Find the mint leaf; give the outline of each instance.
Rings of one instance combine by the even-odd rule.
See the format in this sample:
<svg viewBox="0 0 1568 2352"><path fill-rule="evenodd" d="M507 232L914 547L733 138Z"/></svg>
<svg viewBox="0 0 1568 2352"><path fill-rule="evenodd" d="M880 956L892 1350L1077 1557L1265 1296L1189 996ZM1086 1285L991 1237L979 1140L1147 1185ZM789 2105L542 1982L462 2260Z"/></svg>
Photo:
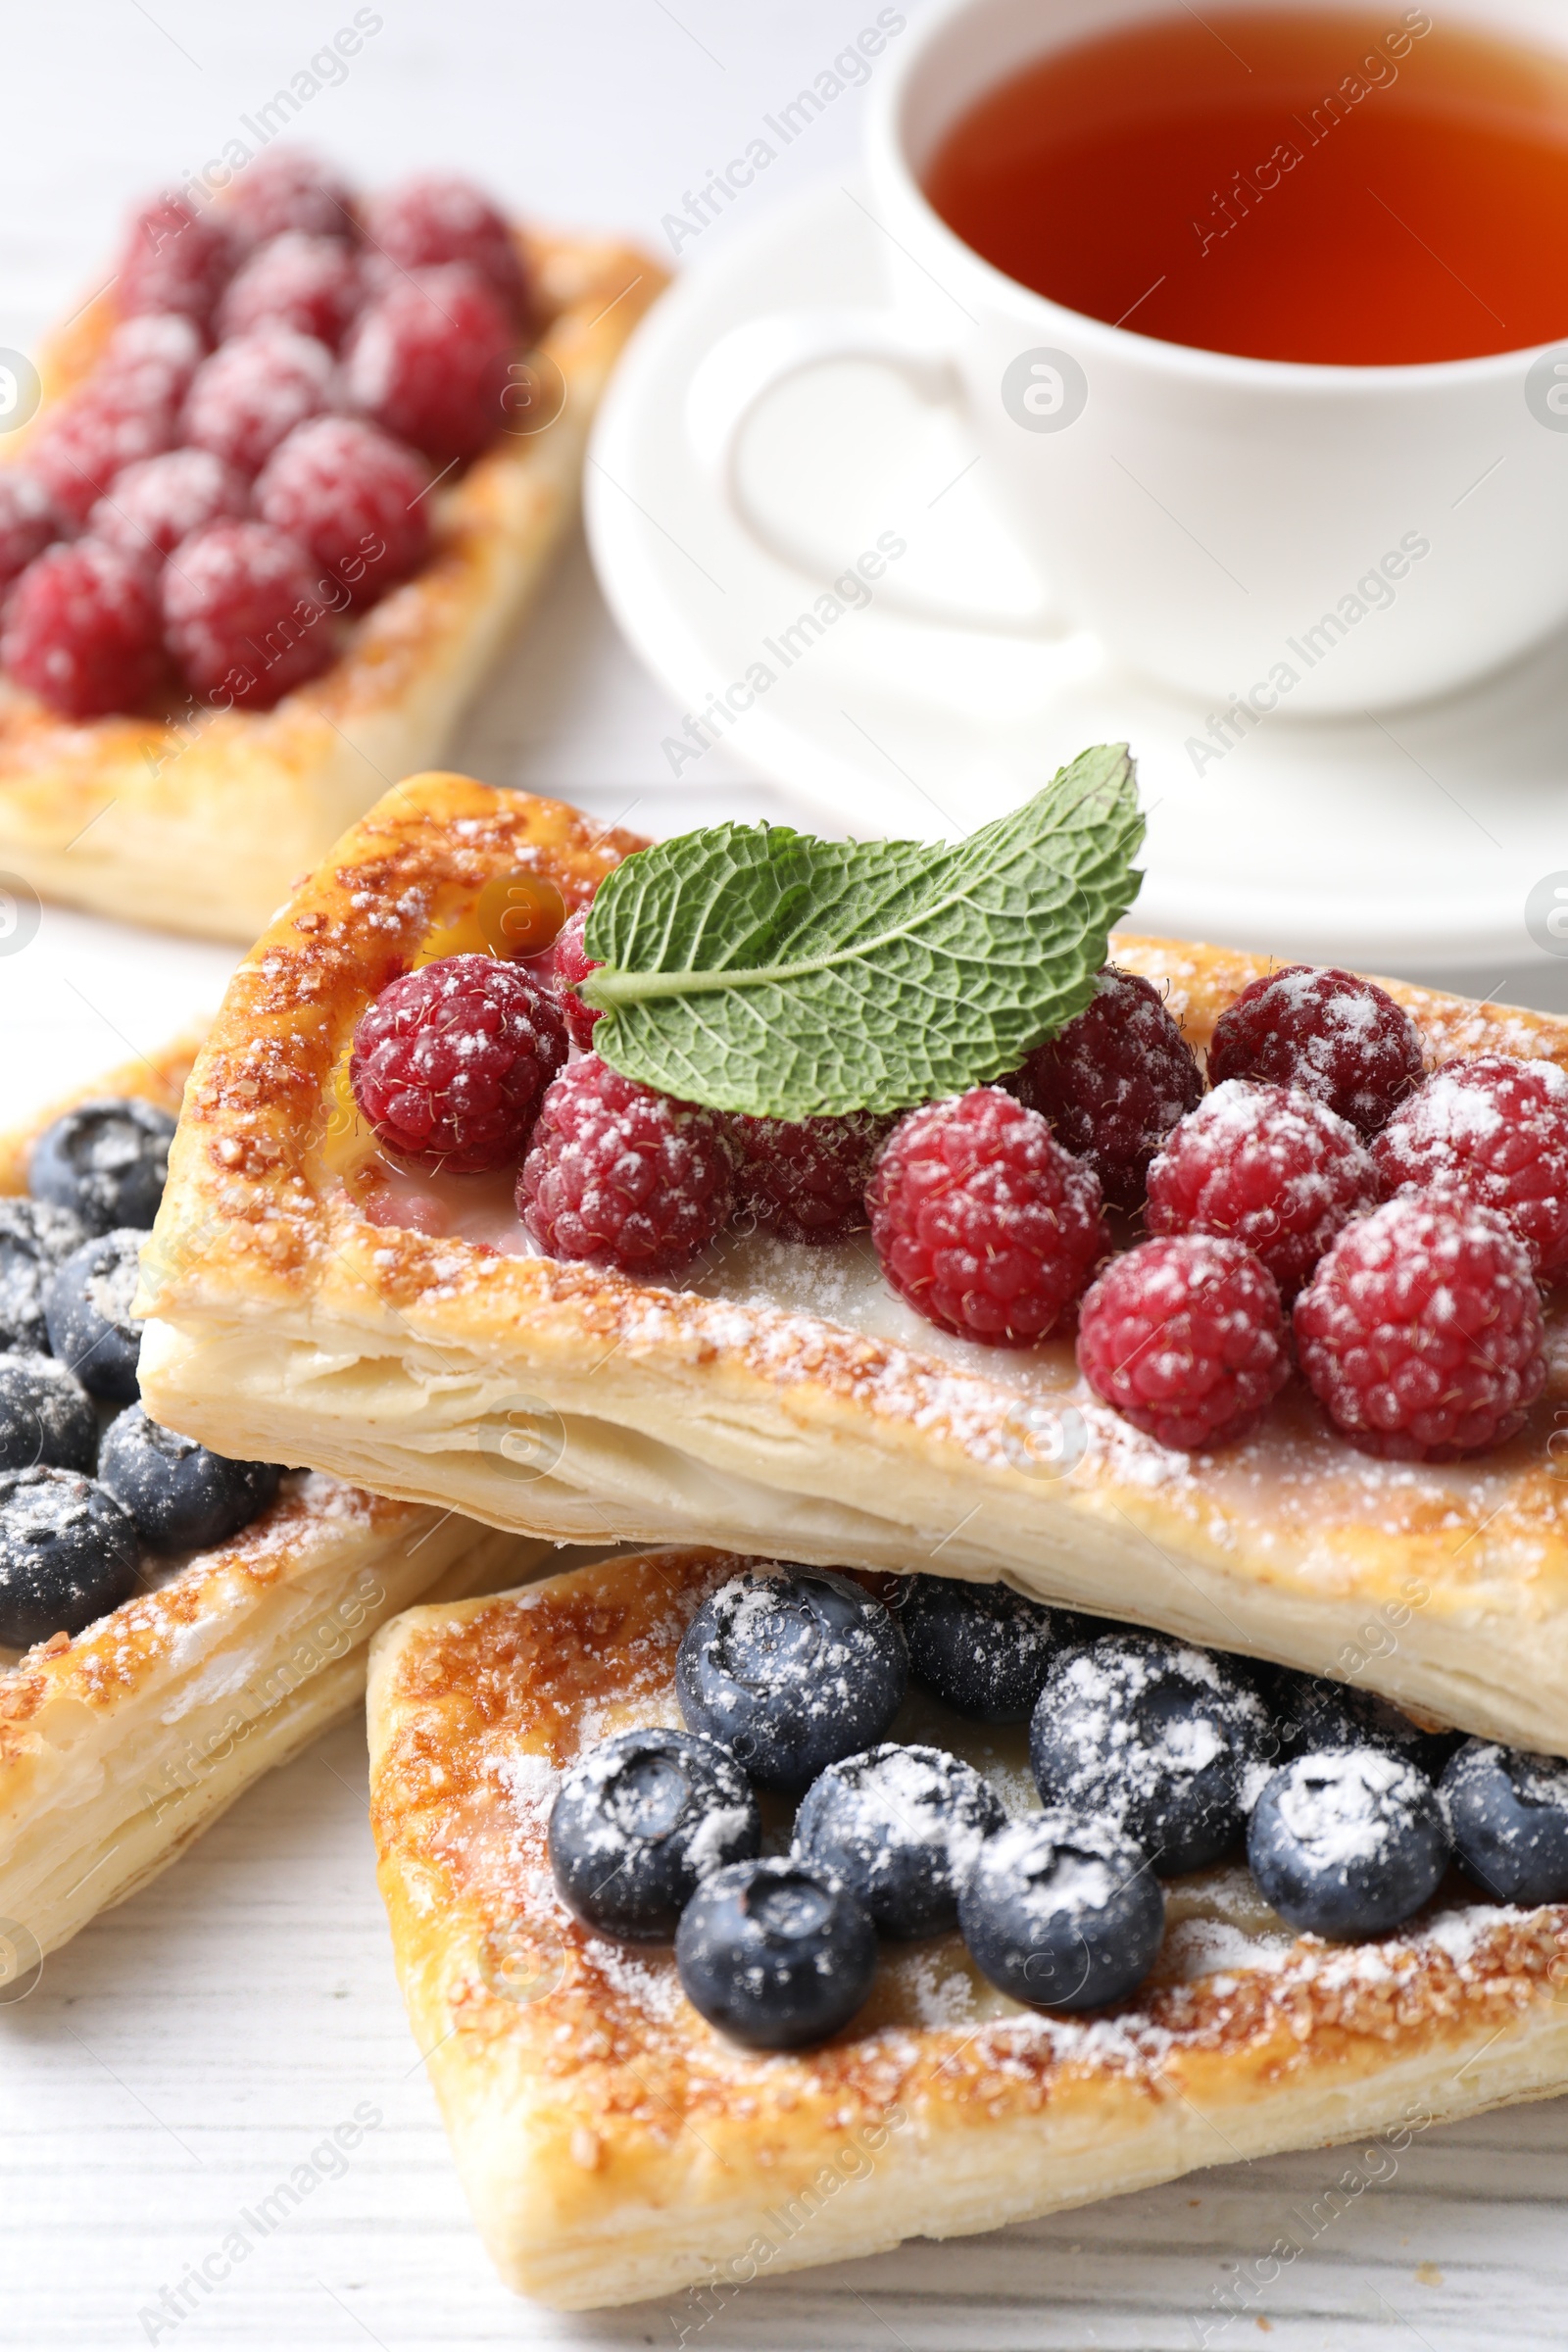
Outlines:
<svg viewBox="0 0 1568 2352"><path fill-rule="evenodd" d="M1088 750L1031 801L956 844L824 842L788 828L719 824L636 853L604 881L593 903L583 945L604 965L580 986L583 999L606 1013L594 1030L594 1047L614 1069L662 1091L725 1110L789 1118L898 1108L1001 1077L1089 1003L1110 927L1131 903L1141 877L1130 867L1144 831L1126 746Z"/></svg>

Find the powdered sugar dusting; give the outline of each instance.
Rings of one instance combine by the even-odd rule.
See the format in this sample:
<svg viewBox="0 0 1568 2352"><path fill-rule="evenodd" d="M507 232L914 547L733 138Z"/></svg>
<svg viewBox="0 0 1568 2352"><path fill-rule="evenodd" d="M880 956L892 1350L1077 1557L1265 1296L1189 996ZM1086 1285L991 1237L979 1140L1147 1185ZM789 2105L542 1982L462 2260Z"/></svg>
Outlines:
<svg viewBox="0 0 1568 2352"><path fill-rule="evenodd" d="M1568 1486L1542 1481L1530 1500L1528 1524L1507 1506L1518 1476L1512 1454L1450 1464L1402 1464L1352 1451L1334 1434L1298 1382L1283 1391L1254 1434L1213 1455L1164 1447L1095 1397L1077 1372L1070 1339L1022 1349L987 1349L943 1334L888 1290L866 1237L810 1249L760 1236L728 1236L674 1284L634 1287L606 1276L619 1353L695 1362L717 1356L741 1359L777 1387L786 1412L788 1389L829 1370L848 1336L856 1399L872 1414L956 1445L977 1465L1010 1473L1033 1466L1032 1416L1070 1409L1082 1419L1088 1446L1069 1482L1075 1490L1146 1493L1186 1513L1220 1549L1250 1546L1332 1568L1326 1544L1340 1525L1404 1532L1417 1517L1463 1540L1493 1522L1497 1537L1542 1556L1568 1532ZM461 1202L454 1239L482 1244L497 1256L466 1251L453 1292L500 1272L505 1256L538 1256L515 1213L509 1178L412 1179L392 1173L388 1179ZM1568 1384L1568 1309L1548 1309L1547 1327ZM1465 1567L1483 1573L1493 1543L1485 1532L1464 1550Z"/></svg>
<svg viewBox="0 0 1568 2352"><path fill-rule="evenodd" d="M668 1721L679 1635L704 1596L747 1563L668 1553L588 1569L432 1630L402 1653L402 1725L378 1767L374 1800L384 1864L464 1921L481 1917L490 1947L524 1949L522 1977L474 1960L462 1931L453 1938L446 1995L456 2028L506 2035L518 2064L550 2083L614 2146L628 2123L665 2144L677 2169L712 2119L756 2119L760 2145L804 2107L830 2133L902 2107L931 2124L1042 2115L1066 2081L1130 2080L1154 2099L1183 2094L1188 2056L1306 2069L1348 2041L1376 2065L1430 2049L1435 2033L1472 2048L1553 1994L1549 1971L1568 1929L1568 1907L1532 1913L1480 1903L1445 1904L1375 1943L1346 1947L1290 1932L1241 1866L1205 1871L1167 1885L1166 1936L1152 1974L1113 2011L1070 2017L1022 2008L981 1979L956 1935L884 1949L870 2000L851 2031L820 2049L766 2055L743 2049L700 2022L685 2001L668 1948L613 1945L568 1918L551 1884L544 1838L554 1778L604 1727ZM894 1736L940 1740L1028 1806L998 1762L1019 1737L963 1722L917 1693ZM1059 1888L1068 1902L1102 1899L1092 1851Z"/></svg>
<svg viewBox="0 0 1568 2352"><path fill-rule="evenodd" d="M1416 1126L1435 1142L1445 1143L1484 1141L1496 1134L1504 1122L1496 1103L1487 1093L1471 1084L1458 1082L1458 1073L1451 1067L1435 1075L1420 1092L1418 1120L1408 1116L1399 1124ZM1562 1090L1568 1093L1568 1081L1553 1069L1553 1074Z"/></svg>
<svg viewBox="0 0 1568 2352"><path fill-rule="evenodd" d="M828 1767L803 1805L797 1823L797 1850L828 1859L834 1868L847 1856L873 1908L882 1897L924 1881L933 1897L955 1897L976 1860L986 1838L1002 1821L1000 1795L969 1764L946 1749L927 1744L891 1741Z"/></svg>
<svg viewBox="0 0 1568 2352"><path fill-rule="evenodd" d="M1206 1650L1162 1639L1110 1637L1072 1654L1055 1667L1049 1681L1054 1773L1053 1800L1120 1821L1142 1823L1160 1814L1196 1776L1217 1763L1227 1764L1233 1789L1243 1765L1261 1749L1267 1718L1260 1701ZM1186 1704L1167 1713L1161 1702L1165 1693L1180 1693Z"/></svg>
<svg viewBox="0 0 1568 2352"><path fill-rule="evenodd" d="M702 1876L731 1860L737 1839L743 1836L752 1817L747 1806L714 1806L704 1818L687 1841L686 1850L692 1867Z"/></svg>
<svg viewBox="0 0 1568 2352"><path fill-rule="evenodd" d="M1279 1815L1316 1872L1331 1873L1376 1858L1385 1846L1391 1821L1414 1819L1417 1797L1428 1789L1424 1777L1403 1760L1371 1748L1356 1748L1301 1760L1284 1777L1277 1802Z"/></svg>
<svg viewBox="0 0 1568 2352"><path fill-rule="evenodd" d="M545 1757L524 1748L497 1757L493 1770L519 1824L525 1824L535 1833L545 1827L561 1783L562 1773Z"/></svg>
<svg viewBox="0 0 1568 2352"><path fill-rule="evenodd" d="M1208 1056L1213 1079L1251 1078L1298 1087L1324 1102L1368 1134L1378 1129L1423 1073L1423 1044L1409 1016L1375 983L1342 970L1295 964L1250 982L1217 1019Z"/></svg>
<svg viewBox="0 0 1568 2352"><path fill-rule="evenodd" d="M1173 1133L1150 1171L1148 1221L1152 1234L1203 1231L1234 1238L1256 1251L1290 1298L1345 1221L1375 1203L1379 1190L1373 1158L1353 1127L1325 1104L1297 1090L1233 1079L1218 1085Z"/></svg>
<svg viewBox="0 0 1568 2352"><path fill-rule="evenodd" d="M1385 1190L1413 1185L1454 1186L1503 1216L1531 1250L1538 1269L1548 1284L1568 1267L1568 1078L1554 1063L1485 1054L1442 1067L1409 1101L1377 1141L1377 1161Z"/></svg>

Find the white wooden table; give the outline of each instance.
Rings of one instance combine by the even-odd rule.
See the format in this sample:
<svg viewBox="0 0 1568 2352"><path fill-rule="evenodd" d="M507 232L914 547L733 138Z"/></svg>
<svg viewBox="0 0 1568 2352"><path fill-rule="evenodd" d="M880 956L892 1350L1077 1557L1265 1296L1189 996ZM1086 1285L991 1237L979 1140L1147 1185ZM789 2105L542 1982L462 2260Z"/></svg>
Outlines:
<svg viewBox="0 0 1568 2352"><path fill-rule="evenodd" d="M75 2352L147 2343L344 2352L344 2348L675 2344L685 2304L565 2320L514 2301L497 2284L472 2232L394 1984L366 1821L364 1738L347 1728L255 1790L156 1886L47 1961L35 1992L0 2017L0 2343ZM1244 2347L1264 2335L1282 2352L1553 2347L1568 2341L1568 2107L1557 2103L1423 2134L1245 2315L1223 2324L1225 2290L1345 2169L1335 2151L1232 2168L1036 2226L747 2287L698 2336L705 2352L1066 2347ZM370 179L424 162L459 162L539 216L661 236L661 219L876 15L866 0L382 0L382 22L340 85L313 98L299 127ZM0 344L24 348L86 281L127 198L213 152L354 15L346 0L221 9L179 0L79 0L73 8L8 12L6 128L0 144ZM667 706L617 643L579 547L516 660L474 716L453 761L499 782L538 785L660 832L725 814L792 814L785 797L710 754L699 790L661 783ZM218 997L227 956L52 910L26 954L0 961L7 1114L159 1039ZM159 2303L300 2165L320 2174L299 2208L210 2290ZM774 167L759 204L849 160L860 102L850 94ZM355 2113L377 2118L343 2169L311 2157Z"/></svg>

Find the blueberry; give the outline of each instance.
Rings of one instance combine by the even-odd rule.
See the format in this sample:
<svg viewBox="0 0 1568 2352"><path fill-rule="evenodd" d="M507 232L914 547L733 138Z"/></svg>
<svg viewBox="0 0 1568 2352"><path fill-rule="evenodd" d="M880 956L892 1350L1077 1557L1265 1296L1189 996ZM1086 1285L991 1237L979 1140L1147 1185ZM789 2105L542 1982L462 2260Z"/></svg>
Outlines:
<svg viewBox="0 0 1568 2352"><path fill-rule="evenodd" d="M51 1274L45 1283L44 1301L51 1348L91 1394L113 1403L132 1403L138 1396L137 1372L142 1325L130 1312L137 1286L139 1250L146 1237L141 1231L123 1228L81 1244Z"/></svg>
<svg viewBox="0 0 1568 2352"><path fill-rule="evenodd" d="M1382 1746L1410 1760L1435 1779L1459 1741L1460 1735L1426 1732L1392 1701L1363 1688L1288 1670L1278 1670L1271 1694L1276 1729L1284 1755L1320 1752L1347 1746Z"/></svg>
<svg viewBox="0 0 1568 2352"><path fill-rule="evenodd" d="M873 1922L853 1892L831 1874L792 1858L771 1857L737 1862L705 1879L681 1917L674 1943L678 1970L687 1998L706 2020L739 2042L756 2049L795 2049L824 2040L849 2022L868 1996L878 1957Z"/></svg>
<svg viewBox="0 0 1568 2352"><path fill-rule="evenodd" d="M88 1396L67 1367L46 1355L18 1352L0 1355L0 1471L16 1471L42 1464L84 1473L93 1472L98 1445L98 1422Z"/></svg>
<svg viewBox="0 0 1568 2352"><path fill-rule="evenodd" d="M1255 1690L1231 1664L1201 1649L1159 1636L1128 1631L1108 1635L1059 1660L1050 1673L1030 1724L1030 1762L1044 1804L1118 1822L1163 1878L1179 1875L1222 1858L1239 1841L1267 1741L1269 1717Z"/></svg>
<svg viewBox="0 0 1568 2352"><path fill-rule="evenodd" d="M0 1643L23 1649L60 1631L74 1635L127 1598L137 1588L138 1547L133 1524L97 1481L61 1468L38 1467L0 1475Z"/></svg>
<svg viewBox="0 0 1568 2352"><path fill-rule="evenodd" d="M549 1819L549 1849L557 1887L571 1911L604 1935L638 1940L668 1941L702 1879L720 1866L757 1854L761 1840L760 1815L746 1776L729 1751L711 1740L670 1729L657 1728L615 1734L585 1753L564 1774Z"/></svg>
<svg viewBox="0 0 1568 2352"><path fill-rule="evenodd" d="M706 1599L680 1644L674 1681L687 1726L729 1746L756 1782L788 1794L801 1794L828 1764L874 1743L884 1733L905 1696L907 1667L905 1641L886 1608L844 1576L806 1570L735 1578Z"/></svg>
<svg viewBox="0 0 1568 2352"><path fill-rule="evenodd" d="M1364 1745L1301 1755L1271 1777L1261 1793L1250 1825L1248 1850L1252 1873L1264 1897L1293 1927L1347 1940L1378 1936L1412 1916L1434 1892L1447 1868L1448 1837L1437 1793L1419 1767L1382 1747Z"/></svg>
<svg viewBox="0 0 1568 2352"><path fill-rule="evenodd" d="M1470 1739L1449 1759L1440 1784L1458 1858L1468 1874L1498 1901L1526 1906L1568 1901L1568 1764L1561 1759Z"/></svg>
<svg viewBox="0 0 1568 2352"><path fill-rule="evenodd" d="M893 1602L907 1642L911 1674L954 1710L972 1720L995 1723L1027 1722L1054 1656L1067 1639L1082 1639L1091 1622L1069 1611L1042 1606L1006 1587L915 1573L904 1581Z"/></svg>
<svg viewBox="0 0 1568 2352"><path fill-rule="evenodd" d="M1101 2007L1121 1999L1143 1981L1159 1950L1164 1925L1164 1894L1143 1849L1112 1822L1052 1808L1011 1821L984 1844L959 1898L959 1925L973 1960L994 1984L1020 2001L1072 2011Z"/></svg>
<svg viewBox="0 0 1568 2352"><path fill-rule="evenodd" d="M8 1197L0 1200L0 1348L46 1352L49 1345L42 1298L43 1285L49 1270L87 1237L80 1220L70 1211L27 1200Z"/></svg>
<svg viewBox="0 0 1568 2352"><path fill-rule="evenodd" d="M926 1936L952 1929L956 1923L957 1891L986 1838L1005 1821L1004 1807L991 1787L973 1768L939 1747L887 1743L830 1765L810 1786L795 1823L795 1852L807 1864L829 1871L850 1886L883 1935L901 1939Z"/></svg>
<svg viewBox="0 0 1568 2352"><path fill-rule="evenodd" d="M97 1474L134 1522L141 1541L153 1551L167 1554L204 1548L220 1544L252 1522L275 1496L281 1474L277 1465L228 1459L152 1421L138 1402L120 1413L103 1435Z"/></svg>
<svg viewBox="0 0 1568 2352"><path fill-rule="evenodd" d="M169 1149L176 1124L169 1114L143 1100L122 1098L92 1101L61 1115L36 1141L29 1162L29 1190L34 1200L74 1211L88 1234L101 1235L117 1228L150 1229L156 1217L167 1178Z"/></svg>

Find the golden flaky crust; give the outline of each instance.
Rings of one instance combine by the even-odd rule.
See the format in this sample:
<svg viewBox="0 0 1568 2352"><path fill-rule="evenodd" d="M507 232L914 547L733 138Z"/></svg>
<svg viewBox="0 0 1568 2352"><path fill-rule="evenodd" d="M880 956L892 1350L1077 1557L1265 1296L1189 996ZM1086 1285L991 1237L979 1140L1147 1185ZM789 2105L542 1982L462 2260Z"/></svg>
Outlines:
<svg viewBox="0 0 1568 2352"><path fill-rule="evenodd" d="M166 1577L68 1642L63 1634L21 1656L0 1649L0 1985L145 1884L265 1771L282 1763L362 1699L370 1634L413 1599L472 1593L529 1573L546 1549L432 1508L380 1499L325 1475L290 1476L275 1503L230 1543L167 1566ZM0 1139L0 1195L24 1193L32 1143L59 1112L98 1096L139 1096L176 1113L199 1040L195 1035L80 1088Z"/></svg>
<svg viewBox="0 0 1568 2352"><path fill-rule="evenodd" d="M348 628L343 654L327 671L264 713L172 707L169 717L58 720L31 696L0 679L0 864L44 894L132 921L251 942L304 873L392 780L438 758L463 709L539 586L550 559L576 510L586 437L604 386L627 336L666 279L656 262L622 244L522 232L549 320L535 355L543 400L563 406L543 430L502 439L455 485L435 493L436 553L423 570ZM51 400L88 372L115 321L109 294L88 305L44 362ZM25 460L25 431L7 452Z"/></svg>
<svg viewBox="0 0 1568 2352"><path fill-rule="evenodd" d="M375 1638L370 1675L371 1816L401 1984L485 2244L512 2287L570 2309L693 2288L691 2332L745 2278L887 2248L910 2235L953 2236L1145 2185L1218 2162L1390 2132L1398 2146L1428 2123L1568 2085L1568 2004L1557 1998L1568 1941L1568 1907L1520 1912L1475 1903L1454 1880L1425 1916L1375 1946L1338 1947L1291 1935L1241 1870L1210 1872L1170 1886L1166 1941L1151 1981L1117 2009L1075 2021L1023 2010L977 1978L956 1935L884 1954L867 2008L832 2044L798 2055L759 2056L725 2041L684 2000L668 1948L616 1946L570 1920L551 1885L545 1835L558 1773L585 1746L620 1728L680 1721L672 1681L678 1638L704 1593L750 1562L689 1549L585 1567L514 1595L410 1612ZM904 1733L961 1747L979 1735L948 1716Z"/></svg>
<svg viewBox="0 0 1568 2352"><path fill-rule="evenodd" d="M312 1463L391 1494L454 1504L480 1519L575 1542L710 1540L746 1548L763 1527L792 1558L1008 1579L1024 1590L1371 1685L1432 1717L1515 1743L1568 1753L1568 1493L1547 1444L1568 1403L1568 1322L1552 1308L1549 1387L1518 1439L1483 1460L1443 1467L1378 1464L1345 1445L1298 1387L1252 1439L1212 1459L1167 1452L1095 1399L1078 1380L1068 1340L1018 1353L952 1343L891 1298L862 1243L815 1252L759 1244L723 1251L685 1289L649 1288L619 1276L367 1223L318 1147L329 1074L364 1004L495 875L519 864L558 883L568 906L634 842L547 803L437 774L403 785L356 827L241 965L192 1083L146 1286L153 1314L143 1371L160 1417L218 1446ZM1498 1050L1568 1062L1568 1022L1392 984L1437 1059ZM1119 960L1159 980L1198 1043L1261 963L1204 946L1125 938ZM520 1415L535 1433L526 1476L501 1450Z"/></svg>

